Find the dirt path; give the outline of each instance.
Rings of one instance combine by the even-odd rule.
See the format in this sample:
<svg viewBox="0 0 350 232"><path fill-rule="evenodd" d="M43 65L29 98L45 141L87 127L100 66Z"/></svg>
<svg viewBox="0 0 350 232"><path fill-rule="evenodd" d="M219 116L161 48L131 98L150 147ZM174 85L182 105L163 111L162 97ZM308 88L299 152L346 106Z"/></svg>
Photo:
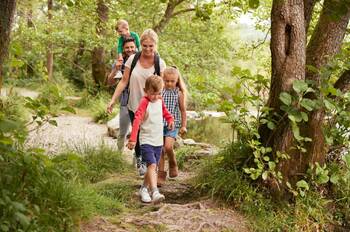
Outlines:
<svg viewBox="0 0 350 232"><path fill-rule="evenodd" d="M210 199L201 197L198 192L193 189L190 183L190 179L195 174L186 172L180 172L179 176L173 180L168 180L166 184L159 189L166 197L165 202L157 205L140 203L139 197L137 191L142 180L137 180L136 174L134 177L127 176L128 181L134 188L135 193L130 203L130 207L122 214L109 217L104 217L98 216L82 224L80 232L102 232L151 231L190 231L194 232L205 231L236 231L245 232L249 230L243 217L231 209L221 207ZM123 180L123 176L119 176L109 180L110 182Z"/></svg>
<svg viewBox="0 0 350 232"><path fill-rule="evenodd" d="M108 217L97 216L89 221L82 223L80 232L148 231L249 231L244 218L231 209L222 208L208 198L202 198L192 187L190 180L194 173L186 172L180 172L179 176L174 180L170 180L159 190L167 197L164 203L156 205L140 203L137 192L142 180L137 177L134 169L131 174L127 173L118 176L114 176L102 182L127 182L134 190L134 194L130 202L126 206L126 210L121 214ZM38 130L30 133L27 143L28 146L38 146L47 150L51 155L69 148L78 149L82 146L98 146L102 143L110 147L116 148L116 141L107 136L107 126L94 123L91 118L74 115L62 115L54 119L57 121L58 126L46 125L42 127ZM129 163L131 162L131 151L126 156Z"/></svg>

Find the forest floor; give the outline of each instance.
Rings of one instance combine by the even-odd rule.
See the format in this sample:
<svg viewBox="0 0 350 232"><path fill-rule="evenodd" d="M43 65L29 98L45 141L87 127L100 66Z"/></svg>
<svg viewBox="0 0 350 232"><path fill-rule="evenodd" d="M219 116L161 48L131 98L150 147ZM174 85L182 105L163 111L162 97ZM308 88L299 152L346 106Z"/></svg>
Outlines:
<svg viewBox="0 0 350 232"><path fill-rule="evenodd" d="M112 175L109 178L98 183L96 185L108 183L127 183L134 191L132 198L125 206L125 209L120 213L110 216L96 216L88 221L82 222L80 232L87 232L132 231L243 231L249 231L248 227L244 218L232 209L226 208L207 197L200 196L198 192L194 190L191 180L195 173L188 170L179 172L179 176L175 179L169 180L159 190L166 196L166 200L160 204L144 204L140 202L138 194L139 185L143 182L136 174L136 168L125 172L123 175L118 174ZM80 145L87 146L97 146L101 143L116 147L116 140L107 136L107 126L94 123L91 118L75 115L61 115L55 119L58 125L58 127L48 124L29 134L28 145L42 147L52 155L68 148L76 148ZM132 162L132 153L129 151L125 151L125 164L130 166Z"/></svg>

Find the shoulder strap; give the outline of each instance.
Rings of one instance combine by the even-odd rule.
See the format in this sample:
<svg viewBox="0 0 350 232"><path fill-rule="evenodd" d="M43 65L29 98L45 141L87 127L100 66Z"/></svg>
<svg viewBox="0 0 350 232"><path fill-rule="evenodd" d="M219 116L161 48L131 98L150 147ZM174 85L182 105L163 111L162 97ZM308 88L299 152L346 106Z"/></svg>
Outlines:
<svg viewBox="0 0 350 232"><path fill-rule="evenodd" d="M158 53L155 53L154 60L155 73L153 73L159 76L160 76L160 58Z"/></svg>
<svg viewBox="0 0 350 232"><path fill-rule="evenodd" d="M142 52L139 52L135 53L135 55L131 64L129 77L130 77L132 72L136 65L136 64L140 57L141 53Z"/></svg>

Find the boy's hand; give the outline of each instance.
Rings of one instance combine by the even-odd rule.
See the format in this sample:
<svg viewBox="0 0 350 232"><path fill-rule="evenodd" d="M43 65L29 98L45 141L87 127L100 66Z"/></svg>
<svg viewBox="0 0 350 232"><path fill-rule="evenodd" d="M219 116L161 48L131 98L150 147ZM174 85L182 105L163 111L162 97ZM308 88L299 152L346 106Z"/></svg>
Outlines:
<svg viewBox="0 0 350 232"><path fill-rule="evenodd" d="M187 133L187 131L186 127L181 127L179 132L181 133L179 134L183 134Z"/></svg>
<svg viewBox="0 0 350 232"><path fill-rule="evenodd" d="M107 107L107 113L110 113L108 114L112 113L114 104L116 103L112 101L110 101Z"/></svg>
<svg viewBox="0 0 350 232"><path fill-rule="evenodd" d="M129 140L128 144L127 145L128 149L130 149L131 150L135 148L136 144L137 143Z"/></svg>
<svg viewBox="0 0 350 232"><path fill-rule="evenodd" d="M172 122L168 124L168 129L171 130L171 131L175 129L175 125L173 120Z"/></svg>

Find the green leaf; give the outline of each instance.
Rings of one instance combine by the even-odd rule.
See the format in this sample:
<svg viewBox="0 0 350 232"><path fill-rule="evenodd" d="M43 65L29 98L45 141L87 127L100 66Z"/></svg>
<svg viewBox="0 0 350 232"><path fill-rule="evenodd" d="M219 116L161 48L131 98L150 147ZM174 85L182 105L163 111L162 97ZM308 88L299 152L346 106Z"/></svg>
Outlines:
<svg viewBox="0 0 350 232"><path fill-rule="evenodd" d="M301 112L302 119L306 122L308 121L308 117L307 113L303 112Z"/></svg>
<svg viewBox="0 0 350 232"><path fill-rule="evenodd" d="M336 108L336 106L330 101L326 99L324 99L324 103L326 108L329 110L335 110Z"/></svg>
<svg viewBox="0 0 350 232"><path fill-rule="evenodd" d="M267 126L270 130L271 130L275 129L275 123L271 121L268 121Z"/></svg>
<svg viewBox="0 0 350 232"><path fill-rule="evenodd" d="M276 166L276 163L272 161L269 161L268 164L270 170L274 170Z"/></svg>
<svg viewBox="0 0 350 232"><path fill-rule="evenodd" d="M307 182L305 180L301 180L297 182L296 185L298 188L302 189L309 190L309 186Z"/></svg>
<svg viewBox="0 0 350 232"><path fill-rule="evenodd" d="M292 101L292 98L290 94L286 92L282 92L279 97L279 98L284 104L288 106L291 105Z"/></svg>
<svg viewBox="0 0 350 232"><path fill-rule="evenodd" d="M300 135L299 127L294 123L292 125L292 131L295 139L297 139L299 141L303 140L303 136L302 138Z"/></svg>
<svg viewBox="0 0 350 232"><path fill-rule="evenodd" d="M264 171L262 175L262 179L265 180L267 179L268 175L268 171Z"/></svg>
<svg viewBox="0 0 350 232"><path fill-rule="evenodd" d="M310 99L305 98L301 100L300 105L304 108L309 111L312 111L315 107L315 103L314 101Z"/></svg>
<svg viewBox="0 0 350 232"><path fill-rule="evenodd" d="M331 183L336 184L339 182L340 176L336 173L335 173L331 175L330 180Z"/></svg>
<svg viewBox="0 0 350 232"><path fill-rule="evenodd" d="M314 66L310 65L306 65L306 68L310 71L317 74L318 72L319 74L319 70Z"/></svg>
<svg viewBox="0 0 350 232"><path fill-rule="evenodd" d="M293 88L297 93L301 93L305 92L308 88L308 84L305 81L301 80L297 80L293 82Z"/></svg>

